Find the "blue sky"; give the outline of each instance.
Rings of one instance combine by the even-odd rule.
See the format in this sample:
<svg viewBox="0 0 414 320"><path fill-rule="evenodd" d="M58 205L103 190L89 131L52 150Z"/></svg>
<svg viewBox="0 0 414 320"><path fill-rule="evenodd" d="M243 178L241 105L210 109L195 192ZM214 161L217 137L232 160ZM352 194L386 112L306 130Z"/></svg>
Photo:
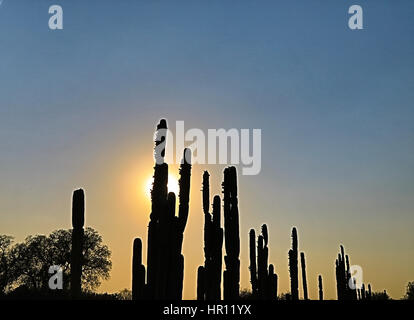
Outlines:
<svg viewBox="0 0 414 320"><path fill-rule="evenodd" d="M413 116L414 80L414 1L356 1L364 9L364 30L352 31L348 28L348 7L356 3L348 1L88 1L4 0L0 8L0 208L2 219L0 233L10 233L20 237L32 233L49 232L59 224L68 224L67 216L55 213L67 206L66 199L74 187L87 185L96 192L96 202L103 197L99 184L115 176L125 156L138 163L141 152L150 152L153 127L160 117L166 117L172 125L177 120L184 120L187 128L262 128L262 173L256 177L241 177L241 200L245 213L243 226L246 230L267 221L287 241L274 254L275 260L285 259L291 225L299 225L299 232L309 229L309 242L316 247L326 241L333 242L335 249L343 240L355 251L372 252L366 268L374 270L375 253L389 261L402 280L381 280L397 297L402 294L404 281L414 277L414 260L402 257L414 249L414 236L408 234L414 225L414 131ZM52 31L48 29L48 7L53 4L62 5L64 13L64 30ZM109 241L115 236L97 216L97 223ZM128 281L114 269L114 282L127 287ZM324 241L313 238L317 232L325 234ZM377 278L391 278L387 270ZM326 256L334 258L337 251L330 251ZM38 221L51 221L47 228ZM186 288L188 298L193 293Z"/></svg>

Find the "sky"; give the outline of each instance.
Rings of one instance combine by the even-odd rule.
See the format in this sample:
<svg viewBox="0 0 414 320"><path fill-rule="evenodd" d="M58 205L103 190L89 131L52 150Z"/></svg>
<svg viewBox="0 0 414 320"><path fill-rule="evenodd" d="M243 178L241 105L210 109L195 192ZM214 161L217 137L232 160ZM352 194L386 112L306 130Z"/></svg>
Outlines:
<svg viewBox="0 0 414 320"><path fill-rule="evenodd" d="M364 282L371 284L374 291L386 290L395 299L403 296L407 282L414 280L414 122L414 37L414 2L409 0L307 1L158 1L4 0L0 6L0 234L11 234L20 242L29 234L47 234L57 229L71 227L71 193L80 186L86 191L86 224L98 230L111 250L113 266L110 280L103 283L99 291L113 292L130 287L132 242L135 237L142 237L145 251L150 205L146 188L153 166L152 152L154 127L160 118L166 118L173 132L177 121L184 121L186 129L257 128L262 129L262 171L256 176L239 176L241 288L250 288L248 266L248 232L268 223L270 260L279 276L279 292L289 292L288 258L291 228L297 226L300 250L306 253L309 298L317 298L317 275L323 275L325 298L336 298L334 263L341 243L350 256L351 264L362 266ZM183 252L185 259L184 298L196 297L196 268L203 263L201 176L204 169L210 170L212 194L220 194L223 165L193 165L189 220L185 231ZM349 30L348 7L357 3L363 8L364 30ZM63 30L50 30L48 8L56 3L63 7ZM170 165L170 174L178 176L177 166Z"/></svg>

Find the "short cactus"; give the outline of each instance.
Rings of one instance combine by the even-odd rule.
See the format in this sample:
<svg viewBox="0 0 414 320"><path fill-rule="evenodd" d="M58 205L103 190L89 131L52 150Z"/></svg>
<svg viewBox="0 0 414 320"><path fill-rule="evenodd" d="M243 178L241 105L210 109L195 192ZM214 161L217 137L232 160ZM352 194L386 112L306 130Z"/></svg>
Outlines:
<svg viewBox="0 0 414 320"><path fill-rule="evenodd" d="M144 298L145 278L145 268L142 262L142 243L140 238L135 238L133 245L133 253L132 276L132 300L140 300Z"/></svg>
<svg viewBox="0 0 414 320"><path fill-rule="evenodd" d="M322 302L323 298L323 289L322 276L320 275L318 276L318 280L319 296L319 300L321 300Z"/></svg>
<svg viewBox="0 0 414 320"><path fill-rule="evenodd" d="M251 229L249 233L250 253L250 278L252 286L252 293L254 298L257 299L269 300L278 298L277 297L278 276L274 273L274 267L271 263L268 267L268 232L267 225L263 224L261 231L261 235L258 236L257 247L257 264L256 261L256 242L254 229Z"/></svg>

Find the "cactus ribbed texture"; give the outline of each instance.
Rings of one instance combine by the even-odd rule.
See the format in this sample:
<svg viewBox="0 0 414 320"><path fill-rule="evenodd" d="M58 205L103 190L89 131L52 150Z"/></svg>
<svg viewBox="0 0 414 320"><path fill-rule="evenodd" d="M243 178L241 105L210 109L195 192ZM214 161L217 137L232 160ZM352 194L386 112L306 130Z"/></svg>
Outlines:
<svg viewBox="0 0 414 320"><path fill-rule="evenodd" d="M220 211L221 207L220 202L220 197L216 195L213 200L213 207L212 216L209 212L210 201L209 188L209 174L206 170L203 175L202 196L203 200L204 224L204 251L205 259L203 272L201 275L204 280L198 279L198 284L202 286L197 288L197 295L199 300L221 300L221 283L222 261L223 230L220 226ZM203 293L200 297L199 294Z"/></svg>
<svg viewBox="0 0 414 320"><path fill-rule="evenodd" d="M300 257L301 255L301 260L302 276L303 288L304 300L308 300L308 292L307 285L306 272L306 268L305 257L304 252L301 252Z"/></svg>
<svg viewBox="0 0 414 320"><path fill-rule="evenodd" d="M318 276L318 280L319 296L319 300L321 300L322 302L323 298L323 289L322 276L320 275Z"/></svg>
<svg viewBox="0 0 414 320"><path fill-rule="evenodd" d="M234 300L239 298L240 266L239 254L240 252L239 221L239 216L237 192L237 173L235 167L229 167L224 170L224 180L222 184L223 191L224 211L224 221L225 243L226 256L224 257L226 268L223 274L224 286L224 300Z"/></svg>
<svg viewBox="0 0 414 320"><path fill-rule="evenodd" d="M357 290L351 288L349 284L354 281L353 277L351 281L350 267L349 258L347 254L345 257L344 248L341 244L340 249L340 253L339 253L335 263L336 270L337 292L337 296L338 300L357 300Z"/></svg>
<svg viewBox="0 0 414 320"><path fill-rule="evenodd" d="M297 231L295 227L293 227L292 232L292 247L289 251L289 266L290 278L291 294L292 300L298 300L299 298L298 287L298 248Z"/></svg>
<svg viewBox="0 0 414 320"><path fill-rule="evenodd" d="M254 229L251 229L249 233L250 253L250 278L252 286L252 294L255 299L264 299L268 300L277 298L277 276L274 272L274 267L271 263L268 268L268 232L266 224L264 224L261 229L262 233L258 238L257 247L257 265L256 262L256 242Z"/></svg>
<svg viewBox="0 0 414 320"><path fill-rule="evenodd" d="M74 191L72 201L72 224L73 228L72 235L71 267L71 292L72 298L77 299L81 296L81 292L82 260L83 260L82 254L83 248L84 228L84 213L85 209L84 200L84 191L81 189Z"/></svg>
<svg viewBox="0 0 414 320"><path fill-rule="evenodd" d="M145 268L142 262L142 242L140 238L135 238L133 244L133 253L132 276L132 300L140 300L144 298L145 278Z"/></svg>
<svg viewBox="0 0 414 320"><path fill-rule="evenodd" d="M154 156L156 161L154 169L154 177L153 186L151 192L152 208L148 230L147 279L147 293L149 299L167 299L182 300L182 293L184 266L184 258L182 254L183 233L187 222L189 207L190 177L191 175L191 154L189 149L184 150L183 160L180 166L179 193L179 209L178 216L175 215L175 204L176 200L174 192L168 193L168 164L164 163L166 137L167 123L163 118L160 122L157 127Z"/></svg>

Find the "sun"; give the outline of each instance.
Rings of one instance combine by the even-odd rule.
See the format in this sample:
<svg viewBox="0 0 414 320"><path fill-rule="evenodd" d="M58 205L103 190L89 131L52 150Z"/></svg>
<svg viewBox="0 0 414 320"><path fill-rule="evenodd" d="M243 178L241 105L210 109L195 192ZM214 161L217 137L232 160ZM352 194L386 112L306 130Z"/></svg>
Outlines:
<svg viewBox="0 0 414 320"><path fill-rule="evenodd" d="M170 174L168 176L168 192L174 192L178 197L179 188L178 179L174 176ZM149 177L151 178L148 178L145 187L145 191L148 198L151 198L151 192L153 180L153 177Z"/></svg>

